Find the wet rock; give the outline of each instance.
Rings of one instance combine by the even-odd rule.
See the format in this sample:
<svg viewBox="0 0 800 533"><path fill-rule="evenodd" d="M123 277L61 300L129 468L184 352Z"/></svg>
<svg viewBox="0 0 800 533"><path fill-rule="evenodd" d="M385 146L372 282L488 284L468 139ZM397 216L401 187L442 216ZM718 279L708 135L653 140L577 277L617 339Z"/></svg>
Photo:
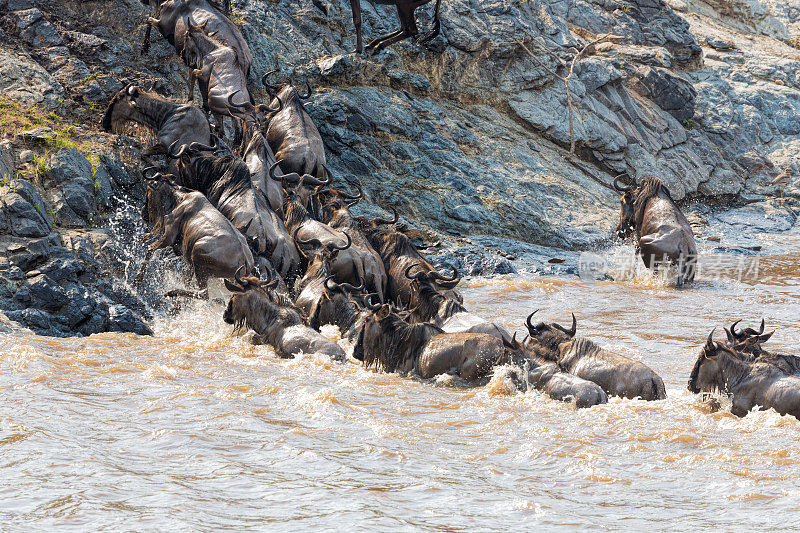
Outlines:
<svg viewBox="0 0 800 533"><path fill-rule="evenodd" d="M38 48L46 46L57 46L63 44L64 40L59 33L55 26L48 21L44 19L42 12L36 7L14 12L12 16L15 20L16 27L20 32L20 36L30 44L34 48Z"/></svg>
<svg viewBox="0 0 800 533"><path fill-rule="evenodd" d="M90 217L94 217L97 213L98 200L95 191L95 186L90 162L75 147L55 153L49 160L49 169L44 180L45 186L50 193L56 219L60 225L68 227L78 227L86 225Z"/></svg>
<svg viewBox="0 0 800 533"><path fill-rule="evenodd" d="M142 335L152 335L153 333L149 326L144 323L141 318L129 309L120 305L111 305L109 308L109 331L126 332L130 332Z"/></svg>
<svg viewBox="0 0 800 533"><path fill-rule="evenodd" d="M51 221L46 203L33 185L25 180L12 180L0 199L3 209L2 213L6 221L6 226L13 235L25 237L44 237L50 233Z"/></svg>
<svg viewBox="0 0 800 533"><path fill-rule="evenodd" d="M70 301L61 286L56 283L53 279L46 275L41 275L28 280L26 288L28 292L29 302L32 307L44 310L52 313L59 310Z"/></svg>
<svg viewBox="0 0 800 533"><path fill-rule="evenodd" d="M25 150L21 151L19 155L19 160L21 164L32 162L34 159L36 154L31 150Z"/></svg>

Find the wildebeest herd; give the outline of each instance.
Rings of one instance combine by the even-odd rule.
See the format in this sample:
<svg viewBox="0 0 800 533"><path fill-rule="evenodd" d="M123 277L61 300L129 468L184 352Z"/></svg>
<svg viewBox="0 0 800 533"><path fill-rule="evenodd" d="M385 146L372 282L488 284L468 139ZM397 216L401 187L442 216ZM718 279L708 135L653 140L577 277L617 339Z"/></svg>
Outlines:
<svg viewBox="0 0 800 533"><path fill-rule="evenodd" d="M156 16L148 18L148 28L156 27L188 66L189 103L176 103L136 86L124 87L110 102L101 125L109 132L135 122L154 133L155 142L144 152L146 191L142 217L152 228L147 256L134 282L142 283L146 266L156 250L170 247L190 264L200 291L174 290L167 295L206 298L208 278L222 278L231 294L223 318L225 322L254 330L254 341L270 345L282 358L301 353L320 353L344 362L345 350L318 331L331 323L352 343L354 359L387 372L415 373L423 379L450 373L473 385L487 381L495 368L506 364L519 387L540 389L551 397L585 407L606 403L608 395L656 401L667 397L663 380L645 364L605 349L586 338L576 337L577 322L573 314L571 326L533 321L536 310L524 320L528 334L520 341L503 326L469 312L457 290L457 272L441 275L397 226L397 212L390 220L352 215L350 209L365 196L358 184L339 188L327 166L323 138L302 103L313 95L308 83L298 92L292 76L287 83L270 83L271 71L260 78L271 101L257 105L248 86L252 56L245 38L217 3L207 0L150 0ZM720 391L733 395L733 413L744 416L755 405L800 417L800 358L765 352L760 346L770 338L761 330L727 328L728 344L715 343L710 335L692 371L689 387L693 393ZM625 186L619 176L612 185L622 194L618 235L636 234L636 250L650 269L668 262L677 268L678 286L693 281L697 253L690 225L662 182L653 176ZM225 144L224 118L232 118L233 139ZM202 98L202 109L191 104L196 81ZM207 115L214 116L213 132Z"/></svg>

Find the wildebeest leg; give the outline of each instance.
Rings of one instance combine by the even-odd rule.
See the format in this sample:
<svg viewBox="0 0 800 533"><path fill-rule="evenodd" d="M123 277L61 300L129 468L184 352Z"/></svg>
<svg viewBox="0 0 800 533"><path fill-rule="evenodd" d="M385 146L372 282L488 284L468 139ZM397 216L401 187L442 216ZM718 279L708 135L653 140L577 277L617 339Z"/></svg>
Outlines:
<svg viewBox="0 0 800 533"><path fill-rule="evenodd" d="M159 20L153 17L148 17L147 22L147 27L145 32L145 36L142 44L141 53L142 56L146 55L149 51L152 28L159 23Z"/></svg>
<svg viewBox="0 0 800 533"><path fill-rule="evenodd" d="M183 297L204 300L208 300L208 292L207 285L209 274L200 269L195 269L195 275L200 291L192 291L184 289L175 289L168 291L163 295L166 297Z"/></svg>
<svg viewBox="0 0 800 533"><path fill-rule="evenodd" d="M372 52L375 47L379 45L382 41L402 34L404 30L401 28L391 33L377 38L368 43L365 48L367 52Z"/></svg>
<svg viewBox="0 0 800 533"><path fill-rule="evenodd" d="M217 136L221 139L225 139L224 122L224 116L218 113L214 113L215 123L215 132Z"/></svg>
<svg viewBox="0 0 800 533"><path fill-rule="evenodd" d="M403 5L397 4L398 13L401 23L401 30L392 36L388 36L382 39L377 43L369 43L372 45L371 53L377 53L386 47L392 44L414 36L418 33L414 19L413 12L413 8L407 5Z"/></svg>
<svg viewBox="0 0 800 533"><path fill-rule="evenodd" d="M686 265L685 266L686 259L685 261L685 257L682 253L678 258L677 265L677 272L676 289L682 289L684 284L684 273Z"/></svg>
<svg viewBox="0 0 800 533"><path fill-rule="evenodd" d="M194 90L195 82L198 77L202 75L202 70L189 68L188 75L187 73L188 94L187 103L193 102L194 98Z"/></svg>
<svg viewBox="0 0 800 533"><path fill-rule="evenodd" d="M312 3L321 11L327 16L328 14L328 10L327 6L324 5L321 0L312 0Z"/></svg>
<svg viewBox="0 0 800 533"><path fill-rule="evenodd" d="M360 54L363 52L362 33L362 20L360 4L360 0L350 0L351 9L356 33L356 46L354 53Z"/></svg>
<svg viewBox="0 0 800 533"><path fill-rule="evenodd" d="M146 268L154 253L156 249L148 248L144 261L137 274L134 278L134 283L138 284L142 283L144 275Z"/></svg>
<svg viewBox="0 0 800 533"><path fill-rule="evenodd" d="M429 31L422 35L418 37L416 41L418 45L423 45L429 42L438 36L440 32L440 20L439 15L441 0L436 0L434 11L434 17L433 28Z"/></svg>

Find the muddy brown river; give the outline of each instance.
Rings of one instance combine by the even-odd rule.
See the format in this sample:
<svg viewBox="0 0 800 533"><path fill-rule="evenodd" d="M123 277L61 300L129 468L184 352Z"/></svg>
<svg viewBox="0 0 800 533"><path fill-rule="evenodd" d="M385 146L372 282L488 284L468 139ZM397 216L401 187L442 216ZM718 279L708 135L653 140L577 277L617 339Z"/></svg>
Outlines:
<svg viewBox="0 0 800 533"><path fill-rule="evenodd" d="M685 388L689 372L708 331L740 317L755 325L763 316L776 331L771 349L795 354L800 337L800 256L790 253L760 256L758 277L739 281L734 274L702 277L690 290L675 291L649 274L615 282L524 275L467 281L463 290L469 308L521 332L525 314L537 307L544 318L567 323L573 310L578 318L578 333L650 365L664 378L669 399L655 402L613 399L606 405L580 410L535 392L517 393L499 372L487 386L469 389L443 376L431 383L367 370L353 360L341 365L313 355L285 361L237 336L221 321L222 305L198 304L156 324L155 339L109 333L78 340L19 335L0 336L0 529L21 530L61 525L76 530L268 530L410 531L561 530L795 530L800 489L800 421L771 412L753 412L741 420L724 411L712 412Z"/></svg>

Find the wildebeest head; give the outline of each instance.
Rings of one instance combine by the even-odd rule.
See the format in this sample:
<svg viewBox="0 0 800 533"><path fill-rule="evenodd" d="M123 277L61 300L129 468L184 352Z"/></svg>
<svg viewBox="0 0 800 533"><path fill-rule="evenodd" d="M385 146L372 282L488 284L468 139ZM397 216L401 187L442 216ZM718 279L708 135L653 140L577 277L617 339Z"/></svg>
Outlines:
<svg viewBox="0 0 800 533"><path fill-rule="evenodd" d="M619 238L624 238L630 235L634 231L635 225L635 219L634 204L636 188L635 186L622 185L620 181L621 176L617 176L614 180L613 185L614 189L622 194L620 198L620 206L619 223L616 229L616 233Z"/></svg>
<svg viewBox="0 0 800 533"><path fill-rule="evenodd" d="M159 173L149 177L145 171L146 188L145 201L142 212L142 217L145 221L154 226L154 231L162 225L165 217L174 209L178 202L177 193L182 192L189 192L188 190L175 184L172 175L163 175Z"/></svg>
<svg viewBox="0 0 800 533"><path fill-rule="evenodd" d="M542 358L553 361L557 360L559 355L559 347L562 343L570 341L575 336L577 325L574 313L572 315L572 324L570 328L566 328L556 323L547 324L543 322L534 325L531 321L532 317L539 310L535 310L526 318L526 324L529 334L529 338L525 346L536 355Z"/></svg>
<svg viewBox="0 0 800 533"><path fill-rule="evenodd" d="M234 281L224 280L226 288L232 293L222 319L227 323L240 327L247 322L251 328L260 333L265 329L265 321L270 317L267 311L274 302L274 297L271 292L279 283L278 279L261 280L254 276L243 276L244 267L240 267L236 272Z"/></svg>
<svg viewBox="0 0 800 533"><path fill-rule="evenodd" d="M775 331L764 334L765 322L762 318L759 331L749 327L738 331L735 329L740 320L735 321L730 328L724 328L727 337L730 345L737 351L758 355L766 352L762 349L761 344L769 340Z"/></svg>
<svg viewBox="0 0 800 533"><path fill-rule="evenodd" d="M410 280L412 300L408 304L412 311L411 315L416 321L425 322L437 318L443 321L457 313L466 311L463 305L463 300L453 289L460 280L457 276L457 270L452 266L453 273L451 277L446 277L434 270L427 271L423 270L413 273L411 272L421 265L414 263L406 268L404 274Z"/></svg>
<svg viewBox="0 0 800 533"><path fill-rule="evenodd" d="M723 351L738 357L739 356L736 351L713 340L714 330L712 330L707 339L707 341L701 350L690 375L688 383L688 389L693 393L708 392L708 393L725 390L725 385L724 377L718 357Z"/></svg>
<svg viewBox="0 0 800 533"><path fill-rule="evenodd" d="M313 92L308 81L305 82L306 88L306 93L302 94L295 88L294 81L294 75L293 73L287 85L282 79L274 84L269 82L269 77L277 71L277 68L268 72L263 75L261 81L268 93L273 98L278 98L288 105L298 103L301 105L303 100L307 100Z"/></svg>
<svg viewBox="0 0 800 533"><path fill-rule="evenodd" d="M393 311L389 304L372 303L367 301L368 312L361 318L358 336L354 348L353 356L367 365L379 367L387 372L402 371L410 371L414 364L423 346L434 336L443 332L439 327L429 323L415 324L409 324L397 312Z"/></svg>
<svg viewBox="0 0 800 533"><path fill-rule="evenodd" d="M114 131L118 131L124 123L137 113L137 98L144 91L137 86L133 85L129 85L120 90L113 96L106 109L102 122L102 126L103 130L109 132Z"/></svg>

